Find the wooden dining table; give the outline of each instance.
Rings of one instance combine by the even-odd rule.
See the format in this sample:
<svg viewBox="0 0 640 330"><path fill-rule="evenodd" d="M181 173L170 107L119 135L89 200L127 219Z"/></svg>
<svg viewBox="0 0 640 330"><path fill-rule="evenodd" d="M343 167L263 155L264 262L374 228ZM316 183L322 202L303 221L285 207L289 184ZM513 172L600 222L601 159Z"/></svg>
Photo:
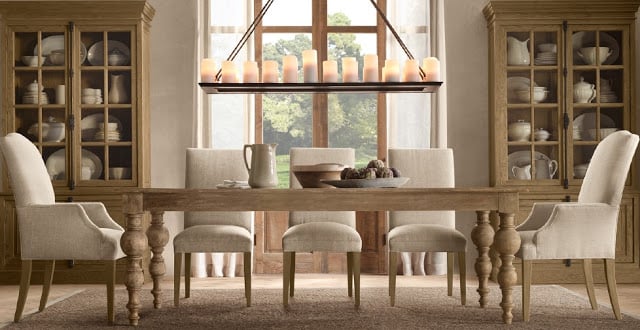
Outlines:
<svg viewBox="0 0 640 330"><path fill-rule="evenodd" d="M516 284L517 274L512 263L520 244L520 239L514 225L514 217L518 210L518 190L509 188L480 187L476 188L346 188L328 189L324 188L286 189L186 189L142 188L123 194L123 209L126 220L126 227L121 239L121 248L127 256L125 283L128 293L128 317L131 325L139 325L140 291L144 282L142 263L143 254L150 248L152 255L148 269L153 282L154 308L161 308L161 280L167 270L162 254L169 239L168 229L164 226L163 213L168 211L388 211L411 210L415 211L438 210L476 211L475 226L471 233L471 238L478 251L475 267L479 282L479 303L482 308L488 306L488 282L492 267L489 251L492 246L499 255L501 263L497 277L502 295L501 305L503 322L509 325L512 321L512 287ZM499 215L499 228L496 233L489 221L491 211ZM145 231L143 218L146 211L151 213L151 223Z"/></svg>

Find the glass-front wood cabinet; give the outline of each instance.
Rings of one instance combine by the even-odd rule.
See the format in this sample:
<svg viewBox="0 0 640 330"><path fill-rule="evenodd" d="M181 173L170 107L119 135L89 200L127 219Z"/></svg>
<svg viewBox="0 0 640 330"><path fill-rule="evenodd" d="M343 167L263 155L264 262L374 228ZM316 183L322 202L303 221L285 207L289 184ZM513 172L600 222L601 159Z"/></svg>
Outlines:
<svg viewBox="0 0 640 330"><path fill-rule="evenodd" d="M538 1L513 1L491 0L483 10L489 27L489 96L491 163L490 181L493 186L522 188L521 199L522 209L516 220L519 224L524 220L534 202L549 201L575 201L591 158L598 143L608 135L618 130L627 130L637 133L637 118L635 114L635 17L640 1L578 1L574 2ZM627 183L618 232L617 262L620 266L618 273L619 282L636 281L640 272L639 260L635 257L640 252L637 232L638 224L638 195L637 165L634 161ZM572 282L580 275L581 267L565 268L569 261L545 262L534 271L534 282Z"/></svg>
<svg viewBox="0 0 640 330"><path fill-rule="evenodd" d="M128 189L149 186L149 69L149 25L155 11L146 1L123 0L104 2L23 1L0 1L0 17L2 25L2 135L16 131L31 140L41 153L58 199L71 201L80 200L93 200L106 202L113 217L121 219L120 194ZM12 237L9 244L5 241L2 266L10 270L19 257L19 245L16 238ZM12 204L11 185L3 171L3 196L8 206ZM4 226L16 220L13 212L5 210L1 218ZM2 237L14 236L15 232L3 233ZM13 224L2 228L16 228Z"/></svg>

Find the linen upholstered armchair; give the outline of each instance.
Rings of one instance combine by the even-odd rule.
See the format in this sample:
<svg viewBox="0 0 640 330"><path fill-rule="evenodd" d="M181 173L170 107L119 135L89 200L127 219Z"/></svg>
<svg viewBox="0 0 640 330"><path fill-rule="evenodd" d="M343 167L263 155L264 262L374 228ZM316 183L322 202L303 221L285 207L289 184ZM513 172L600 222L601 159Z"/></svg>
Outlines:
<svg viewBox="0 0 640 330"><path fill-rule="evenodd" d="M389 259L389 285L390 305L394 306L395 300L397 265L397 256L403 252L447 252L447 279L448 295L452 296L454 255L458 256L460 278L461 305L466 305L466 269L465 260L467 241L464 235L455 228L455 211L390 211L389 216L389 230L388 237ZM449 149L389 149L389 166L396 168L400 171L402 176L408 177L409 181L402 187L406 188L450 188L455 186L453 150Z"/></svg>
<svg viewBox="0 0 640 330"><path fill-rule="evenodd" d="M55 260L98 260L106 262L105 280L107 288L108 322L114 323L114 292L116 260L125 256L120 247L120 239L124 231L109 215L102 203L56 203L53 187L42 157L35 145L19 133L11 133L0 139L0 146L9 173L10 183L13 191L18 220L18 228L20 240L20 256L22 265L19 295L14 319L16 323L21 319L29 288L33 261L45 261L43 289L39 307L40 312L45 309L54 274Z"/></svg>
<svg viewBox="0 0 640 330"><path fill-rule="evenodd" d="M345 252L347 257L348 296L352 296L353 287L355 287L355 306L358 307L360 302L360 254L363 242L355 228L355 211L316 211L312 212L300 211L291 211L289 215L289 228L282 236L283 252L283 303L286 308L288 304L288 296L294 297L295 261L296 252L313 252L317 251L332 252ZM354 167L355 157L355 150L348 148L290 148L290 169L297 165L312 165L322 163L339 163L350 167ZM302 188L294 174L290 171L290 188Z"/></svg>
<svg viewBox="0 0 640 330"><path fill-rule="evenodd" d="M185 212L184 219L185 223L183 231L177 234L173 241L174 247L174 305L179 306L180 284L180 277L183 254L185 261L185 297L190 298L191 252L239 252L243 253L245 294L247 306L251 306L251 273L253 242L253 227L252 212L231 212L217 211L215 212ZM188 148L186 155L186 187L194 189L214 188L225 180L231 180L246 181L248 176L244 163L243 150L219 149L204 149Z"/></svg>
<svg viewBox="0 0 640 330"><path fill-rule="evenodd" d="M521 246L516 256L522 259L522 280L523 320L528 321L530 317L530 291L533 260L558 259L582 259L586 286L592 309L598 309L593 286L592 267L592 259L599 259L604 261L606 280L612 308L616 319L621 319L615 279L615 250L619 208L630 165L638 143L638 136L627 131L618 131L608 136L598 144L592 157L580 190L577 202L565 203L536 203L524 223L516 227L521 239Z"/></svg>

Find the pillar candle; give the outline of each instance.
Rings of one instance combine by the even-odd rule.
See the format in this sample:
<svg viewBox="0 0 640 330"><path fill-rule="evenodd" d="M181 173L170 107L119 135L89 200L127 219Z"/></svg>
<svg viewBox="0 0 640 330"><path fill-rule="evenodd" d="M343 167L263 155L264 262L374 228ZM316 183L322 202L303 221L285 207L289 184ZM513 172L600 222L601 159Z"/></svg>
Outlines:
<svg viewBox="0 0 640 330"><path fill-rule="evenodd" d="M318 71L317 56L317 52L314 48L310 50L305 50L302 52L303 68L303 75L305 83L313 83L318 82Z"/></svg>
<svg viewBox="0 0 640 330"><path fill-rule="evenodd" d="M385 62L385 76L384 78L385 82L399 82L400 80L400 75L399 64L397 60L393 59L387 59Z"/></svg>
<svg viewBox="0 0 640 330"><path fill-rule="evenodd" d="M405 63L403 74L404 78L403 81L410 82L417 82L422 80L419 73L419 67L418 60L412 59L408 59Z"/></svg>
<svg viewBox="0 0 640 330"><path fill-rule="evenodd" d="M425 73L425 77L424 81L441 81L440 74L440 64L439 60L435 57L428 57L423 59L423 70Z"/></svg>
<svg viewBox="0 0 640 330"><path fill-rule="evenodd" d="M342 74L343 82L358 82L358 65L357 61L355 57L342 57Z"/></svg>
<svg viewBox="0 0 640 330"><path fill-rule="evenodd" d="M201 62L201 82L208 83L216 82L215 81L215 77L217 73L217 65L214 59L210 58L204 58Z"/></svg>
<svg viewBox="0 0 640 330"><path fill-rule="evenodd" d="M246 83L257 83L258 81L258 69L257 62L253 61L245 61L243 64L243 82Z"/></svg>
<svg viewBox="0 0 640 330"><path fill-rule="evenodd" d="M238 83L236 69L234 63L231 61L224 61L222 65L222 82L225 83Z"/></svg>
<svg viewBox="0 0 640 330"><path fill-rule="evenodd" d="M283 83L296 83L298 79L298 63L296 55L287 55L283 57Z"/></svg>
<svg viewBox="0 0 640 330"><path fill-rule="evenodd" d="M323 62L323 82L332 82L334 83L338 81L338 70L337 61L333 60L326 60L324 61Z"/></svg>
<svg viewBox="0 0 640 330"><path fill-rule="evenodd" d="M278 64L276 61L270 60L265 60L267 61L263 61L262 76L262 82L265 83L277 83L278 81Z"/></svg>
<svg viewBox="0 0 640 330"><path fill-rule="evenodd" d="M364 82L379 82L378 73L378 56L374 54L369 54L365 55L364 54L363 79Z"/></svg>

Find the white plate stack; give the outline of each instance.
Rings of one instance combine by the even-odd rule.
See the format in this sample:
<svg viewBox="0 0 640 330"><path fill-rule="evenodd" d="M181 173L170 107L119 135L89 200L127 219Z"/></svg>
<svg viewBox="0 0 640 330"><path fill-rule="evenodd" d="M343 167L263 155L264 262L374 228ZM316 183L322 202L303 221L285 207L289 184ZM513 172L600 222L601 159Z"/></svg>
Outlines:
<svg viewBox="0 0 640 330"><path fill-rule="evenodd" d="M557 63L557 53L555 52L538 52L538 53L535 59L535 64L538 65L556 65Z"/></svg>
<svg viewBox="0 0 640 330"><path fill-rule="evenodd" d="M23 96L22 103L25 104L38 104L38 92L36 91L26 91L24 95ZM40 104L49 104L49 102L47 94L43 91L41 91L40 94Z"/></svg>
<svg viewBox="0 0 640 330"><path fill-rule="evenodd" d="M608 83L601 83L600 94L599 101L602 103L614 103L618 101L618 99L615 93L611 88L610 84Z"/></svg>
<svg viewBox="0 0 640 330"><path fill-rule="evenodd" d="M116 142L121 140L121 134L118 127L118 123L107 123L107 131L105 135L104 127L105 127L104 123L99 123L98 129L95 135L95 140L105 140L105 136L107 141Z"/></svg>

